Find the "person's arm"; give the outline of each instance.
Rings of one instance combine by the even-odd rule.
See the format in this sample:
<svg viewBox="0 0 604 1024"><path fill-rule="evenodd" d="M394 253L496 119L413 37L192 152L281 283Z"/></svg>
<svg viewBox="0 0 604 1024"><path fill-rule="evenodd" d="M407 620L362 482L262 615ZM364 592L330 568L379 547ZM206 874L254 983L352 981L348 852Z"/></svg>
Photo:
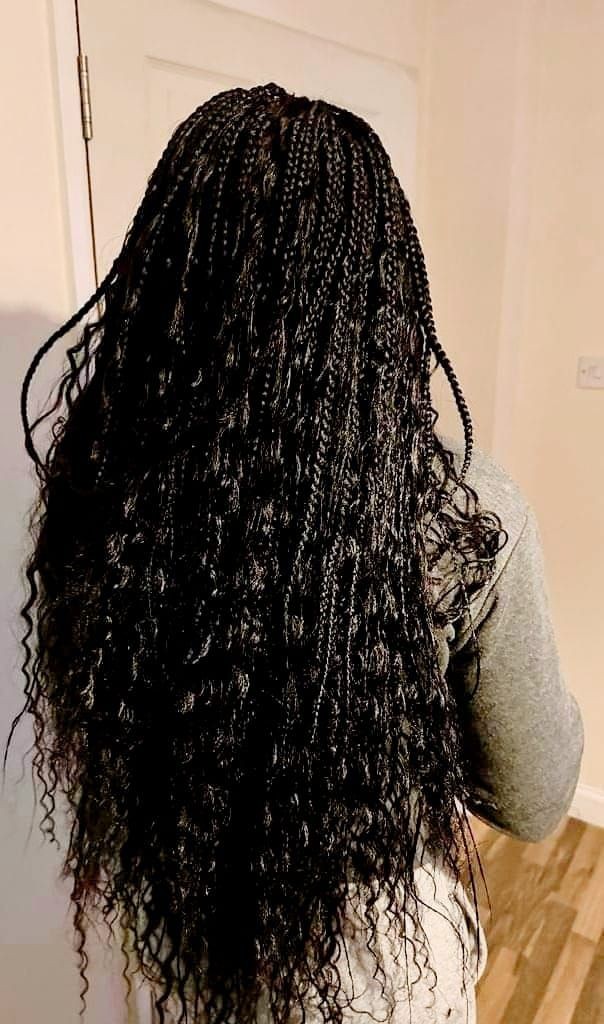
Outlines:
<svg viewBox="0 0 604 1024"><path fill-rule="evenodd" d="M466 806L475 815L500 830L528 842L540 841L552 832L568 810L576 790L584 744L583 722L576 700L566 688L561 671L550 612L540 535L534 511L528 506L524 525L480 612L476 631L480 645L480 682L471 700L467 700L476 682L476 665L471 640L451 655L447 675L459 692L465 749L470 765L468 782L473 796Z"/></svg>

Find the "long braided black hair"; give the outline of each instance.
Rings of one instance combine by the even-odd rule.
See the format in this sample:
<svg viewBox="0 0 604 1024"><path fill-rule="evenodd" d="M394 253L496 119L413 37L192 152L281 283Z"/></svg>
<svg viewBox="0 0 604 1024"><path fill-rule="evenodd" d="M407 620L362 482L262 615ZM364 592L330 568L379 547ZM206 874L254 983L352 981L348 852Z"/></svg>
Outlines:
<svg viewBox="0 0 604 1024"><path fill-rule="evenodd" d="M408 900L416 898L413 868L420 826L459 878L472 834L463 806L468 794L456 695L439 668L435 631L469 613L471 599L493 575L496 553L508 537L495 513L483 511L465 477L472 456L472 421L452 367L436 337L424 261L408 203L378 136L362 118L327 102L293 95L273 82L253 88L224 90L197 108L174 132L153 174L117 257L98 290L36 353L21 389L25 442L41 483L29 525L35 544L25 570L30 593L22 609L26 701L9 734L27 710L34 718L36 775L43 787L43 830L57 845L53 817L57 788L67 801L73 823L61 877L70 878L85 1008L87 908L98 907L111 932L117 914L140 970L157 991L160 1021L169 998L178 998L179 1021L252 1022L263 991L275 1022L285 1024L313 992L324 1021L342 1021L336 952L357 882L370 896L362 911L373 956L378 894L387 894L389 918L400 928ZM98 317L84 325L51 408L29 424L26 396L43 354L102 299ZM449 379L462 418L466 445L461 473L435 430L429 378L439 364ZM44 459L33 444L33 430L64 404Z"/></svg>

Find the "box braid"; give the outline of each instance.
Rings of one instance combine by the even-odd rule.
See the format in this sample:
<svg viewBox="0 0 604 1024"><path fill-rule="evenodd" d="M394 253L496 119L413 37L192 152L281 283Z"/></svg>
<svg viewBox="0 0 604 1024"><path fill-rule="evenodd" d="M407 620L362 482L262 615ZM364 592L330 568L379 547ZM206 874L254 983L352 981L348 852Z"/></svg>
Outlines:
<svg viewBox="0 0 604 1024"><path fill-rule="evenodd" d="M109 289L110 285L126 265L130 246L140 243L139 231L142 224L153 216L155 199L161 198L162 182L174 161L175 154L180 146L184 147L199 127L198 120L203 117L204 124L204 138L208 149L214 138L212 132L225 127L220 118L226 114L228 124L234 114L251 106L256 95L267 95L263 87L258 86L249 90L235 89L230 93L220 93L201 105L175 129L149 179L145 194L127 231L124 244L101 283L90 297L38 350L27 371L22 385L20 407L26 450L40 473L44 470L32 440L32 432L49 413L43 413L30 424L27 413L27 400L31 382L42 359L60 338L69 332ZM169 214L174 199L190 171L200 166L200 151L195 151L189 163L182 166L171 182L171 189L164 195L157 213L157 225L160 230ZM133 289L134 298L140 293L151 261L152 248L149 240L148 258L142 265L139 286ZM83 346L79 344L68 349L72 373L76 370L73 357ZM61 401L63 392L57 396L57 404ZM63 385L69 381L67 375L62 382ZM157 232L155 238L162 237Z"/></svg>
<svg viewBox="0 0 604 1024"><path fill-rule="evenodd" d="M34 463L38 478L42 483L47 475L47 467L40 459L33 443L33 432L36 426L55 411L66 393L68 410L72 407L73 397L81 370L74 357L84 349L86 366L90 356L89 345L91 337L101 324L85 325L82 341L68 348L70 371L62 377L55 404L29 424L27 409L27 400L31 382L43 357L61 337L68 333L109 289L111 284L125 266L129 248L139 243L138 233L141 226L155 208L156 200L162 197L162 182L173 161L176 148L189 138L197 126L198 115L203 112L208 118L208 130L212 125L212 116L219 118L222 113L231 114L238 97L245 103L249 103L249 95L243 90L235 90L231 96L220 94L208 103L197 108L189 119L179 125L168 142L149 180L145 195L126 234L124 245L100 285L82 307L48 338L36 353L27 370L21 388L20 409L25 438L25 449ZM26 651L23 669L26 680L24 691L26 699L23 709L13 720L8 737L3 760L3 781L5 780L7 754L13 734L24 713L29 710L35 717L36 738L40 736L42 721L31 699L35 681L29 666L31 656L27 643L34 627L30 612L39 596L32 571L28 568L25 573L32 592L21 611L28 629L20 642ZM33 766L43 787L42 803L47 812L41 824L42 831L50 813L46 806L47 788L40 772L42 758L38 752L33 760ZM175 179L172 191L167 193L159 210L159 215L168 208L188 169L183 167ZM58 846L52 828L50 838ZM195 165L197 158L191 160L191 166ZM41 496L42 501L46 492L42 489Z"/></svg>
<svg viewBox="0 0 604 1024"><path fill-rule="evenodd" d="M317 650L322 653L323 636L327 637L324 656L323 673L313 713L311 743L315 743L320 706L333 652L333 636L338 588L336 561L344 545L342 528L352 497L352 479L348 471L334 524L335 537L325 567L320 596ZM337 309L330 338L333 348L333 355L330 364L331 374L328 381L324 405L321 409L320 442L315 463L311 499L316 503L319 477L324 463L333 414L335 375L342 359L353 355L344 348L348 338L348 325L351 312L347 303L340 302ZM352 138L343 137L343 148L348 157L346 180L349 184L349 203L351 214L347 254L357 249L366 250L366 235L369 225L369 209L367 180L357 146ZM361 267L358 300L362 311L369 281L365 265ZM347 296L354 266L344 257L344 274L341 279L342 295ZM308 510L300 549L309 532L313 506ZM353 388L348 409L348 416L356 401L356 394ZM346 450L342 457L344 468L349 466L350 451Z"/></svg>
<svg viewBox="0 0 604 1024"><path fill-rule="evenodd" d="M459 479L465 479L470 465L473 448L473 427L470 413L460 385L449 358L437 337L434 320L425 261L407 197L401 189L400 194L404 225L404 235L407 242L407 252L415 285L415 292L420 318L425 330L428 344L427 353L428 361L431 350L436 355L438 363L442 366L452 389L463 424L465 437L465 453ZM432 460L434 441L432 429L428 429L426 458L429 466ZM427 407L429 416L431 416L429 381L428 375Z"/></svg>
<svg viewBox="0 0 604 1024"><path fill-rule="evenodd" d="M379 138L362 118L327 101L297 96L272 83L218 92L178 126L160 157L116 259L95 294L36 352L23 382L21 407L26 449L43 484L30 522L35 544L25 570L30 593L22 609L26 703L8 737L26 710L34 716L35 769L53 842L54 792L61 785L74 818L62 876L71 878L83 1003L86 991L86 905L101 905L104 920L118 909L127 970L131 957L154 991L160 1024L170 999L181 1023L256 1022L263 999L274 1024L284 1024L314 1001L319 1020L342 1024L347 1004L338 965L345 911L360 915L384 998L387 980L377 939L377 896L385 895L390 924L405 941L409 908L418 906L414 869L421 825L456 877L469 853L467 816L454 805L467 794L454 692L438 666L434 628L469 615L470 601L490 577L503 528L464 479L472 451L472 425L459 383L436 337L424 262L406 199ZM28 423L27 392L41 357L103 296L104 310L68 351L68 366L52 409ZM429 386L432 354L448 376L464 424L466 451L461 474L434 431ZM36 452L31 433L65 402L44 460ZM416 918L415 965L430 973L425 932ZM38 651L32 661L34 614Z"/></svg>
<svg viewBox="0 0 604 1024"><path fill-rule="evenodd" d="M313 365L314 347L319 319L325 300L344 255L348 241L344 232L337 232L338 216L338 204L343 198L346 166L342 142L333 131L328 137L331 145L330 158L326 165L331 172L326 183L325 209L328 211L317 254L317 265L324 268L322 279L317 290L315 301L309 303L301 329L303 335L311 338L308 358L309 365ZM288 615L293 583L310 531L310 527L316 513L319 493L319 482L327 439L327 431L322 434L323 446L317 453L311 478L310 493L300 541L297 548L283 602L285 631L288 627Z"/></svg>
<svg viewBox="0 0 604 1024"><path fill-rule="evenodd" d="M291 120L286 128L283 140L288 155L283 174L280 202L277 209L275 234L270 251L273 265L279 266L280 286L276 292L278 309L282 328L288 301L288 285L291 278L293 265L293 247L289 243L289 238L283 245L283 238L290 221L291 211L297 209L297 204L299 185L307 179L309 161L314 149L318 119L312 106L306 116ZM258 415L258 440L255 445L256 453L265 417L274 369L271 363L267 362ZM263 283L263 294L266 295L270 288L271 282L268 276Z"/></svg>

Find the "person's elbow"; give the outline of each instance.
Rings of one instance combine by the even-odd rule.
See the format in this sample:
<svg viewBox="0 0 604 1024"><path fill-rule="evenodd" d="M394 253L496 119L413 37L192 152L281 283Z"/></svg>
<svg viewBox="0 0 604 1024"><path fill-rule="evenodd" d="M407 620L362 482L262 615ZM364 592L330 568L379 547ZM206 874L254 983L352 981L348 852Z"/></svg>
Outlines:
<svg viewBox="0 0 604 1024"><path fill-rule="evenodd" d="M517 761L516 771L508 774L505 792L497 792L497 787L487 785L477 786L468 805L470 811L496 829L524 842L533 843L541 842L553 833L570 809L578 783L584 747L584 728L579 708L573 696L569 694L571 708L566 735L557 736L539 770L519 773Z"/></svg>
<svg viewBox="0 0 604 1024"><path fill-rule="evenodd" d="M557 771L547 774L547 784L539 801L532 808L532 812L523 825L521 838L527 842L539 842L551 835L569 811L578 785L584 747L584 731L582 717L577 703L573 695L569 694L570 707L569 724L566 736L559 736L556 746L552 753L553 764L557 766Z"/></svg>

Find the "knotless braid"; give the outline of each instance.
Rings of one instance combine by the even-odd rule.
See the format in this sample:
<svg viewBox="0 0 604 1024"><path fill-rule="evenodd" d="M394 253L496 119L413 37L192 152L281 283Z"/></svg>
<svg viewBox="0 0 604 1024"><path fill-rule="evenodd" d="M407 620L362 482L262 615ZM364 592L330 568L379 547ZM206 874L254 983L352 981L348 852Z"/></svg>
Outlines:
<svg viewBox="0 0 604 1024"><path fill-rule="evenodd" d="M186 141L195 129L198 111L205 109L203 104L185 121L179 125L166 145L155 168L150 177L145 195L136 212L126 235L124 246L115 258L108 272L96 290L77 312L49 337L36 353L26 373L21 390L20 407L26 450L36 467L39 478L44 469L32 440L32 432L49 413L43 413L30 424L28 420L27 399L31 382L42 359L60 338L67 334L100 299L123 266L131 243L138 238L138 233L143 221L152 212L154 196L161 196L161 182L172 161L175 149L182 140ZM209 101L204 112L211 116L215 109L218 118L222 110L232 112L234 102L241 98L245 104L250 101L244 90L236 90L231 98L220 96L217 102ZM160 224L163 220L161 214L170 208L171 201L188 172L189 168L199 162L196 154L188 166L184 166L175 178L173 190L166 195L160 208ZM77 344L68 350L71 374L64 376L55 406L48 412L53 413L63 397L64 388L81 369L76 366L73 358L82 348L83 344ZM87 346L89 335L87 331L84 342Z"/></svg>
<svg viewBox="0 0 604 1024"><path fill-rule="evenodd" d="M363 290L359 313L361 324L365 321L367 314L367 290L373 268L372 258L376 241L380 197L376 172L372 157L372 150L363 136L359 141L364 154L367 177L367 194L356 198L363 203L364 228L361 240L361 249L364 259L360 269ZM346 638L344 657L345 669L342 704L349 710L352 674L351 657L357 585L359 574L365 523L365 508L359 503L357 494L358 523L357 538L348 538L348 550L352 558L352 567L348 607L346 607L346 593L342 595L342 614L347 615ZM366 357L365 334L361 332L358 342L358 350L352 353L352 373L350 411L351 444L360 444L359 388L359 367L364 364ZM343 505L350 509L354 492L353 458L350 453L346 463L345 494Z"/></svg>
<svg viewBox="0 0 604 1024"><path fill-rule="evenodd" d="M352 494L351 478L347 473L343 493L335 507L334 539L326 563L320 597L317 648L320 653L325 634L326 638L322 677L313 714L311 745L316 739L319 711L332 657L334 652L333 637L336 603L339 584L337 562L345 543L342 528ZM349 167L351 220L348 253L352 252L355 246L364 247L363 239L368 226L367 178L363 171L357 145L351 139L348 144L350 162ZM334 348L332 365L333 369L327 388L326 406L321 435L323 446L318 449L323 456L327 448L327 431L332 419L335 375L343 358L355 359L346 345L350 340L350 312L343 303L338 305L332 333ZM348 286L355 269L345 258L341 284L343 296L348 294ZM362 264L356 286L359 290L358 301L362 310L367 282ZM344 467L348 465L350 451L348 446L343 456ZM349 412L355 399L354 392L350 397ZM360 332L356 332L357 343ZM357 305L356 316L360 315Z"/></svg>
<svg viewBox="0 0 604 1024"><path fill-rule="evenodd" d="M218 226L220 218L223 217L223 230L226 234L227 219L223 203L223 194L226 181L226 170L233 157L234 150L238 139L245 136L247 126L246 115L248 109L244 108L236 117L232 117L225 129L220 141L221 147L221 154L215 168L213 176L216 182L216 190L212 197L214 211L212 217L209 228L208 273L208 279L212 278L214 270L214 254L217 244ZM223 257L225 251L221 250L221 254Z"/></svg>
<svg viewBox="0 0 604 1024"><path fill-rule="evenodd" d="M340 141L335 138L331 141L331 152L326 164L329 176L326 198L326 209L334 212L325 225L323 248L317 254L320 263L325 269L322 281L318 288L315 300L311 299L301 329L310 340L307 365L314 366L315 342L318 324L328 294L348 243L346 234L342 231L336 234L340 205L344 192L346 175L345 158ZM311 476L309 467L310 491L301 537L296 550L283 602L285 634L287 640L289 607L293 585L310 533L310 525L315 515L318 502L321 461L324 455L319 447ZM328 431L323 432L323 445L327 443Z"/></svg>
<svg viewBox="0 0 604 1024"><path fill-rule="evenodd" d="M401 192L400 197L402 206L408 255L415 283L419 317L426 333L429 348L434 352L439 363L443 368L451 386L464 427L465 443L465 453L460 475L460 479L465 479L470 465L473 448L473 427L470 413L459 383L448 356L437 338L425 262L408 201L405 195ZM433 432L429 430L426 456L428 466L432 464L433 450ZM430 406L429 375L427 385L427 395L428 415L431 415Z"/></svg>
<svg viewBox="0 0 604 1024"><path fill-rule="evenodd" d="M292 120L285 132L283 143L287 148L287 155L282 187L282 196L277 215L275 236L271 248L272 260L279 268L281 285L276 305L282 324L289 299L287 288L291 275L293 245L282 247L282 242L292 209L296 202L298 181L302 180L308 164L308 154L313 131L312 110L306 119ZM267 360L258 419L258 435L260 435L265 419L269 393L271 391L274 366ZM270 286L266 280L265 291Z"/></svg>

